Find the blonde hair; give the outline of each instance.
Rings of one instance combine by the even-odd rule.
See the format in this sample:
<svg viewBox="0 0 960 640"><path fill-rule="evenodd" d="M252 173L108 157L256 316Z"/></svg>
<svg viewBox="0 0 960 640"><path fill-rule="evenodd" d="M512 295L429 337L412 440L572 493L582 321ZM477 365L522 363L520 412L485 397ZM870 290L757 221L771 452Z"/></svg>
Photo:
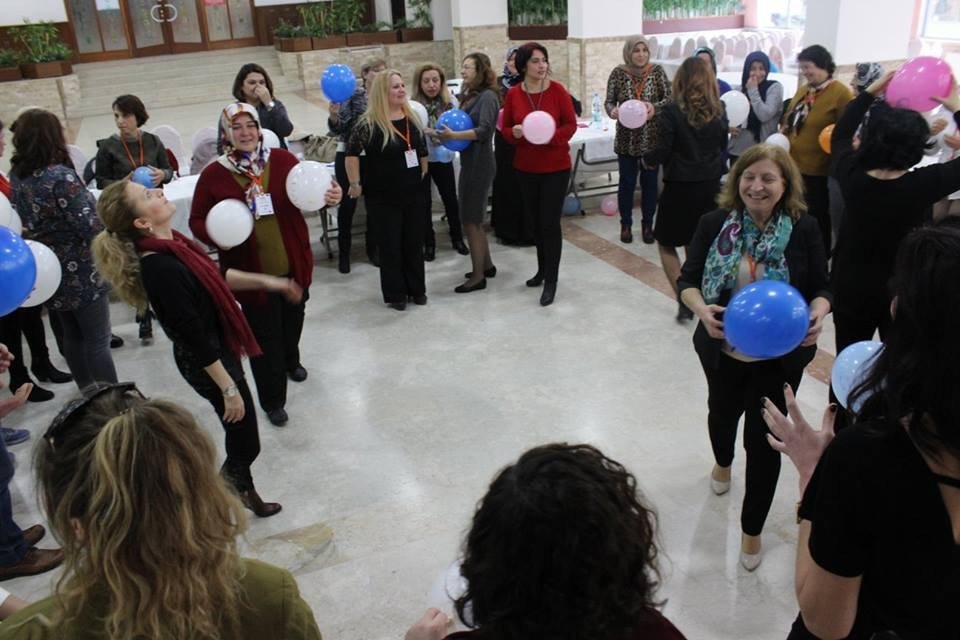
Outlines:
<svg viewBox="0 0 960 640"><path fill-rule="evenodd" d="M763 160L770 160L778 166L785 184L785 190L779 204L780 209L796 221L808 210L804 197L804 185L801 173L795 162L787 151L778 146L762 143L750 147L740 156L730 171L726 182L717 199L718 206L723 209L744 211L746 207L740 195L739 182L744 172L752 165Z"/></svg>
<svg viewBox="0 0 960 640"><path fill-rule="evenodd" d="M134 241L141 233L133 224L137 217L135 211L128 201L125 190L129 180L122 180L109 185L101 194L96 205L97 213L106 228L92 240L92 253L99 273L112 286L113 290L122 300L141 312L145 311L149 304L147 294L141 278L139 257L134 246Z"/></svg>
<svg viewBox="0 0 960 640"><path fill-rule="evenodd" d="M452 102L449 90L446 84L446 78L443 69L438 65L432 62L428 62L417 67L414 73L414 99L425 105L438 98L441 100L444 107L451 105ZM436 98L430 98L423 92L421 84L422 76L427 71L434 71L438 72L440 80L440 91Z"/></svg>
<svg viewBox="0 0 960 640"><path fill-rule="evenodd" d="M359 124L365 125L372 136L374 128L380 129L383 139L382 147L384 150L392 137L398 135L391 124L389 98L390 83L393 76L398 76L402 79L400 72L394 69L388 69L376 75L369 92L367 109L359 120ZM402 106L402 110L408 121L419 130L421 126L419 121L410 108L406 101Z"/></svg>
<svg viewBox="0 0 960 640"><path fill-rule="evenodd" d="M685 60L677 71L672 84L672 94L677 105L685 116L691 127L700 129L712 121L722 117L724 112L719 96L717 81L707 62L697 57L690 57Z"/></svg>
<svg viewBox="0 0 960 640"><path fill-rule="evenodd" d="M242 505L216 471L216 448L189 411L169 401L145 399L132 391L114 389L94 398L55 438L39 441L35 462L38 484L51 525L63 545L66 569L56 585L61 631L69 629L81 616L103 626L92 634L118 640L145 640L236 637L243 571L234 538L245 530L246 518Z"/></svg>

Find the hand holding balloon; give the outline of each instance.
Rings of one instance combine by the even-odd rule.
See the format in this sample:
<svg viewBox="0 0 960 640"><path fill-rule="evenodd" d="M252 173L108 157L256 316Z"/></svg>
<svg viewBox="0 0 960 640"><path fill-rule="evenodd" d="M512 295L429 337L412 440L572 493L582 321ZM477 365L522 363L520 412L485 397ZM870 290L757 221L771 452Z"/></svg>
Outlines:
<svg viewBox="0 0 960 640"><path fill-rule="evenodd" d="M326 207L336 207L341 202L343 193L342 189L336 180L331 180L331 184L324 194Z"/></svg>
<svg viewBox="0 0 960 640"><path fill-rule="evenodd" d="M725 307L714 304L707 304L700 308L698 316L709 336L714 339L725 339L724 328L724 322L719 318L725 311Z"/></svg>
<svg viewBox="0 0 960 640"><path fill-rule="evenodd" d="M518 124L512 127L513 135L515 139L521 139L523 136L523 132L522 125Z"/></svg>
<svg viewBox="0 0 960 640"><path fill-rule="evenodd" d="M808 346L815 345L823 328L823 320L830 311L830 304L823 298L817 298L811 302L810 321L810 326L800 346Z"/></svg>
<svg viewBox="0 0 960 640"><path fill-rule="evenodd" d="M134 170L131 175L131 181L148 189L151 189L155 187L153 172L151 168L146 166L141 166Z"/></svg>
<svg viewBox="0 0 960 640"><path fill-rule="evenodd" d="M787 385L784 390L787 414L783 414L776 405L767 398L763 398L761 414L773 435L767 434L767 440L773 449L788 456L796 467L800 480L800 494L803 494L822 454L834 437L834 422L837 409L836 405L831 404L824 413L820 431L815 431L804 418L791 388Z"/></svg>
<svg viewBox="0 0 960 640"><path fill-rule="evenodd" d="M946 97L942 97L932 96L932 99L943 105L953 113L960 111L960 90L956 81L957 80L953 80L950 92Z"/></svg>

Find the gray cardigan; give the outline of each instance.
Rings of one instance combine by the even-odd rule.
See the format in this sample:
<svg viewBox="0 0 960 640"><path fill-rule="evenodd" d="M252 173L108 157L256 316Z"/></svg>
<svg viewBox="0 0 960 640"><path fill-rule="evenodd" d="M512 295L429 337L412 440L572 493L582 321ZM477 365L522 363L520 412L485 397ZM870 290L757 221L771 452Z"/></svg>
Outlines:
<svg viewBox="0 0 960 640"><path fill-rule="evenodd" d="M745 93L750 101L751 110L761 122L760 142L764 141L771 135L777 132L783 108L783 87L781 83L775 81L768 87L765 101L761 99L758 88L747 89ZM735 156L739 156L749 148L758 143L753 134L744 126L738 136L731 136L728 146L728 154Z"/></svg>

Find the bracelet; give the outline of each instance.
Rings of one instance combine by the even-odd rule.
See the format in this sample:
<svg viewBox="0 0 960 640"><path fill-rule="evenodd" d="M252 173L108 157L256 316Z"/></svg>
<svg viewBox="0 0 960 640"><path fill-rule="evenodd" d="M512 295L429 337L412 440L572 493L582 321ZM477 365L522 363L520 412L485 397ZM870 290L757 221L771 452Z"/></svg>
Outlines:
<svg viewBox="0 0 960 640"><path fill-rule="evenodd" d="M222 395L226 398L231 398L237 396L239 393L237 385L233 383L222 390Z"/></svg>
<svg viewBox="0 0 960 640"><path fill-rule="evenodd" d="M361 186L360 182L350 182L349 185L351 187L357 187Z"/></svg>

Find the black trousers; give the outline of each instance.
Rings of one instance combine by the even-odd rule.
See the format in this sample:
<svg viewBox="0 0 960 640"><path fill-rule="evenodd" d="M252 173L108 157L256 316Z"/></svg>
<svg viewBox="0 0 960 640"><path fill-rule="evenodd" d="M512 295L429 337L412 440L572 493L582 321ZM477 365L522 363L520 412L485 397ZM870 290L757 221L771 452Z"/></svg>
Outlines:
<svg viewBox="0 0 960 640"><path fill-rule="evenodd" d="M569 185L570 169L558 172L539 174L517 171L517 175L525 208L534 221L534 237L536 245L538 266L537 273L542 275L546 282L557 283L562 247L561 217L563 201Z"/></svg>
<svg viewBox="0 0 960 640"><path fill-rule="evenodd" d="M350 186L345 167L345 152L337 152L335 159L335 175L344 192L343 198L337 208L337 238L339 255L349 257L352 246L352 230L353 220L358 200L347 196L346 192ZM376 244L374 226L374 221L368 210L367 214L365 239L366 253L368 257L375 255L376 251ZM361 175L363 170L363 160L361 156Z"/></svg>
<svg viewBox="0 0 960 640"><path fill-rule="evenodd" d="M747 454L745 492L741 514L742 531L749 535L760 535L775 494L781 465L781 454L770 447L765 437L769 431L760 414L762 397L768 397L782 411L786 411L783 386L787 382L796 392L804 369L787 370L782 359L744 363L721 353L718 369L703 367L708 383L708 426L712 449L718 466L729 467L733 461L739 418L744 415L743 446Z"/></svg>
<svg viewBox="0 0 960 640"><path fill-rule="evenodd" d="M424 246L436 247L435 233L433 227L431 181L437 186L445 211L447 218L451 241L455 242L462 241L463 236L461 224L453 163L430 162L427 176L423 179L425 218Z"/></svg>
<svg viewBox="0 0 960 640"><path fill-rule="evenodd" d="M31 364L34 368L43 367L49 362L49 352L46 344L45 333L42 318L42 306L18 308L0 319L0 342L7 346L14 358L9 368L11 382L25 383L29 376L23 353L22 338L25 337L30 348Z"/></svg>
<svg viewBox="0 0 960 640"><path fill-rule="evenodd" d="M251 368L256 386L260 405L267 412L284 407L286 403L287 383L287 372L300 364L299 342L302 332L306 303L309 298L309 290L305 288L303 298L299 304L291 304L278 293L266 292L266 303L259 305L248 304L243 307L244 314L264 354L250 359Z"/></svg>
<svg viewBox="0 0 960 640"><path fill-rule="evenodd" d="M830 214L830 204L828 180L827 176L819 176L803 175L806 202L808 207L808 213L817 219L825 249L825 255L829 258L831 254L832 234L832 228Z"/></svg>
<svg viewBox="0 0 960 640"><path fill-rule="evenodd" d="M226 459L221 469L221 473L240 493L254 488L251 471L251 465L259 455L260 447L256 409L240 363L232 355L221 358L221 362L237 386L244 403L245 414L243 419L236 423L226 423L222 418L224 411L224 399L221 390L212 379L197 362L193 355L174 344L174 357L181 374L187 382L197 393L210 402L220 421L225 433Z"/></svg>
<svg viewBox="0 0 960 640"><path fill-rule="evenodd" d="M367 199L368 212L376 215L378 221L380 258L380 279L383 298L386 303L406 302L409 296L425 295L425 273L423 257L423 205L421 192L410 198L392 201Z"/></svg>

